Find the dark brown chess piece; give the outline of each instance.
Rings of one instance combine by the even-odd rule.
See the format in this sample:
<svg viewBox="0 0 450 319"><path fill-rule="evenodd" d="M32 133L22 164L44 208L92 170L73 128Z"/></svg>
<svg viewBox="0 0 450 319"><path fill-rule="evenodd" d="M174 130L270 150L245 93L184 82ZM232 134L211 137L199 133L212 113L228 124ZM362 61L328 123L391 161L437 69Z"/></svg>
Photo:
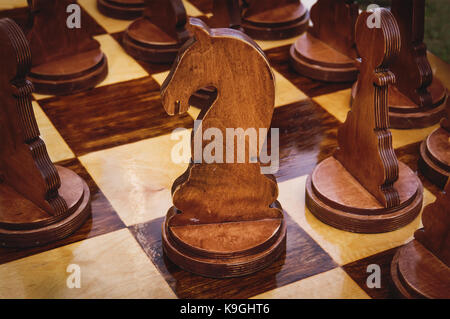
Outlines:
<svg viewBox="0 0 450 319"><path fill-rule="evenodd" d="M1 19L0 24L0 62L1 66L0 81L0 128L2 139L0 150L0 247L23 247L40 245L66 237L81 226L90 213L90 193L86 183L75 173L69 169L53 165L48 156L45 144L40 138L31 103L31 94L34 86L25 79L31 65L31 53L26 39L20 28L11 19Z"/></svg>
<svg viewBox="0 0 450 319"><path fill-rule="evenodd" d="M427 58L427 48L423 42L424 34L425 0L392 0L391 11L396 19L400 29L402 45L400 53L392 65L392 71L395 75L397 80L396 84L391 86L389 92L389 121L392 128L406 129L427 127L437 123L444 116L447 97L447 91L440 81L433 74ZM352 95L354 96L358 83L356 83Z"/></svg>
<svg viewBox="0 0 450 319"><path fill-rule="evenodd" d="M338 143L339 147L333 156L326 159L317 166L307 181L306 190L306 204L312 213L322 221L337 228L353 232L372 233L392 231L409 223L418 215L422 206L423 186L413 171L406 165L397 161L392 144L392 136L388 126L388 110L387 103L388 85L395 83L395 76L387 68L400 50L400 34L394 16L385 8L379 10L382 28L369 28L366 22L371 13L366 11L359 16L356 26L356 44L362 60L358 79L359 83L352 109L348 113L346 121L338 130Z"/></svg>
<svg viewBox="0 0 450 319"><path fill-rule="evenodd" d="M142 17L134 21L126 30L123 37L123 44L128 53L137 59L154 63L171 63L175 58L181 46L191 37L185 26L187 17L185 9L181 0L145 0L145 9Z"/></svg>
<svg viewBox="0 0 450 319"><path fill-rule="evenodd" d="M446 111L447 109L446 117L441 120L441 126L435 130L421 143L420 150L419 168L424 175L436 185L443 188L449 179L450 175L450 105L447 105Z"/></svg>
<svg viewBox="0 0 450 319"><path fill-rule="evenodd" d="M356 65L355 60L357 56L354 37L354 28L358 15L358 5L352 1L346 0L320 0L312 6L310 14L313 25L308 31L301 35L291 47L290 52L290 62L293 68L301 74L314 79L323 81L338 82L352 81L356 80L358 71Z"/></svg>
<svg viewBox="0 0 450 319"><path fill-rule="evenodd" d="M62 95L69 94L91 88L100 82L106 77L108 70L106 57L101 50L99 43L86 32L86 28L68 28L67 19L69 15L66 11L68 6L74 2L70 0L29 0L30 14L33 25L27 36L33 57L32 68L28 78L34 83L36 92L44 94Z"/></svg>
<svg viewBox="0 0 450 319"><path fill-rule="evenodd" d="M173 262L188 271L210 277L235 277L255 272L271 264L285 249L286 227L282 209L277 200L278 188L274 176L262 174L258 152L251 155L249 140L244 138L242 151L247 153L241 154L238 147L225 147L226 131L231 128L247 130L253 128L269 128L273 112L275 95L274 79L269 63L263 52L248 36L236 30L228 29L210 29L200 19L190 18L190 26L196 39L184 47L161 89L163 104L167 113L171 115L187 112L189 106L188 99L197 88L212 85L219 91L218 97L208 109L200 113L201 126L194 129L191 142L193 159L186 172L175 181L172 188L173 206L167 213L163 226L162 236L164 252ZM209 130L214 130L223 136L220 146L213 151L215 156L222 155L222 160L199 159L196 149L200 146L203 153L209 143L201 137ZM233 161L225 161L231 154ZM240 156L243 162L235 162Z"/></svg>
<svg viewBox="0 0 450 319"><path fill-rule="evenodd" d="M308 10L303 5L300 0L244 0L242 7L242 26L247 34L255 39L266 40L275 40L293 37L298 35L304 32L308 26L309 18Z"/></svg>
<svg viewBox="0 0 450 319"><path fill-rule="evenodd" d="M129 20L133 20L141 16L143 12L145 7L144 0L97 0L97 6L100 12L107 16L118 19Z"/></svg>
<svg viewBox="0 0 450 319"><path fill-rule="evenodd" d="M395 255L391 264L391 274L394 285L401 296L405 298L427 298L450 299L450 182L448 182L445 187L443 192L438 195L436 201L425 208L422 215L423 228L416 231L414 235L415 239L399 249Z"/></svg>
<svg viewBox="0 0 450 319"><path fill-rule="evenodd" d="M208 21L208 26L212 28L227 28L236 29L242 31L241 23L241 19L240 6L239 0L213 0L213 15Z"/></svg>

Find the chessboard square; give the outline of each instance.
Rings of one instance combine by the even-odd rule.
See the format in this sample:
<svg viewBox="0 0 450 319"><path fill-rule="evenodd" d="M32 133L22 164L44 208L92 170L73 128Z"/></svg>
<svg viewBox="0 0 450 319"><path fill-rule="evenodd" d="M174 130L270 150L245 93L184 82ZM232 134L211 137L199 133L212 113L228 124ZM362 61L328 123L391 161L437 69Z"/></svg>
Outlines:
<svg viewBox="0 0 450 319"><path fill-rule="evenodd" d="M289 59L289 50L291 45L287 45L279 47L273 48L264 51L269 60L271 67L282 75L296 87L309 97L313 97L324 94L337 91L348 88L351 88L353 82L334 83L315 80L308 78L299 74L290 66Z"/></svg>
<svg viewBox="0 0 450 319"><path fill-rule="evenodd" d="M172 203L170 188L174 180L186 170L190 156L190 130L185 130L182 139L180 135L178 140L171 140L171 134L140 141L101 151L88 154L79 158L109 200L124 222L128 226L148 221L166 214ZM172 152L175 145L180 145L183 143L184 158L182 163L175 163L172 158Z"/></svg>
<svg viewBox="0 0 450 319"><path fill-rule="evenodd" d="M255 40L255 41L263 51L270 50L270 49L284 46L291 45L295 42L298 37L299 36L295 36L295 37L285 39L277 40Z"/></svg>
<svg viewBox="0 0 450 319"><path fill-rule="evenodd" d="M24 249L10 249L0 248L0 264L5 263L52 249L56 247L59 247L111 232L124 228L125 226L108 201L91 177L80 163L78 159L74 158L72 159L54 163L70 169L80 176L87 184L90 190L91 214L81 227L72 234L64 239L41 246Z"/></svg>
<svg viewBox="0 0 450 319"><path fill-rule="evenodd" d="M49 155L52 162L56 162L76 157L72 151L48 118L43 111L37 102L33 101L32 103L33 109L35 116L39 129L41 137L45 143Z"/></svg>
<svg viewBox="0 0 450 319"><path fill-rule="evenodd" d="M370 297L353 281L351 277L344 272L339 266L338 268L313 276L307 278L256 296L253 298L260 299L369 299Z"/></svg>
<svg viewBox="0 0 450 319"><path fill-rule="evenodd" d="M202 277L183 270L167 259L162 250L161 235L161 226L164 218L159 218L147 223L131 227L130 229L144 250L162 274L179 298L248 298L329 270L337 266L333 260L285 213L287 228L287 236L286 251L272 264L268 267L253 274L236 278L218 279Z"/></svg>
<svg viewBox="0 0 450 319"><path fill-rule="evenodd" d="M303 92L296 87L282 75L276 71L277 70L272 69L275 77L275 108L285 105L300 101L308 98Z"/></svg>
<svg viewBox="0 0 450 319"><path fill-rule="evenodd" d="M321 161L332 154L337 147L336 134L336 127L339 123L336 119L311 100L307 99L290 105L275 109L272 120L271 128L279 128L279 150L280 166L278 171L274 174L279 182L311 173L316 165ZM272 142L271 136L268 142L269 154L271 154Z"/></svg>
<svg viewBox="0 0 450 319"><path fill-rule="evenodd" d="M342 266L345 271L367 294L373 298L379 299L396 298L396 293L392 283L392 279L390 271L391 263L394 256L398 249L398 247L393 248L368 257L353 262ZM380 270L379 275L379 286L373 286L377 281L375 276L378 272L378 268Z"/></svg>
<svg viewBox="0 0 450 319"><path fill-rule="evenodd" d="M190 3L197 8L202 12L206 14L211 14L213 9L213 1L209 0L189 0Z"/></svg>
<svg viewBox="0 0 450 319"><path fill-rule="evenodd" d="M315 97L313 100L319 104L331 114L337 118L341 122L345 122L347 114L350 109L351 89L347 89L336 92ZM400 129L390 129L391 133L392 133L393 147L396 148L423 140L434 130L440 125L437 124L426 128L402 130Z"/></svg>
<svg viewBox="0 0 450 319"><path fill-rule="evenodd" d="M182 0L187 15L193 17L197 17L203 15L204 15L204 13L200 11L197 7L188 1L186 0Z"/></svg>
<svg viewBox="0 0 450 319"><path fill-rule="evenodd" d="M170 71L168 70L166 71L165 71L154 74L151 75L154 80L161 86L169 74Z"/></svg>
<svg viewBox="0 0 450 319"><path fill-rule="evenodd" d="M159 90L159 86L150 76L139 79L97 88L92 90L68 96L56 97L38 101L41 106L54 125L77 156L95 151L170 133L173 129L181 127L192 127L193 122L189 115L181 115L171 116L167 115L161 103Z"/></svg>
<svg viewBox="0 0 450 319"><path fill-rule="evenodd" d="M132 20L121 20L108 17L104 15L98 10L97 5L97 0L79 0L78 2L84 10L85 10L109 33L119 32L125 30L128 26L128 25L132 23Z"/></svg>
<svg viewBox="0 0 450 319"><path fill-rule="evenodd" d="M409 224L402 228L391 232L376 234L365 234L348 232L334 228L322 222L312 215L305 205L305 185L307 176L303 176L298 178L289 180L278 184L280 195L278 199L296 222L340 265L343 265L354 261L406 243L412 238L414 231L421 227L421 213ZM435 200L435 196L425 189L424 192L424 206Z"/></svg>
<svg viewBox="0 0 450 319"><path fill-rule="evenodd" d="M108 60L108 76L100 83L96 86L98 87L126 81L141 78L149 75L132 57L128 55L118 42L110 35L102 35L94 37L100 44L102 49Z"/></svg>
<svg viewBox="0 0 450 319"><path fill-rule="evenodd" d="M127 228L118 231L55 249L6 264L0 265L0 298L175 298L174 294L134 239ZM76 284L77 269L79 270L80 280L80 288L69 287ZM68 268L71 264L73 268Z"/></svg>
<svg viewBox="0 0 450 319"><path fill-rule="evenodd" d="M2 3L0 3L0 10L8 10L17 8L28 7L28 5L27 0L9 0Z"/></svg>

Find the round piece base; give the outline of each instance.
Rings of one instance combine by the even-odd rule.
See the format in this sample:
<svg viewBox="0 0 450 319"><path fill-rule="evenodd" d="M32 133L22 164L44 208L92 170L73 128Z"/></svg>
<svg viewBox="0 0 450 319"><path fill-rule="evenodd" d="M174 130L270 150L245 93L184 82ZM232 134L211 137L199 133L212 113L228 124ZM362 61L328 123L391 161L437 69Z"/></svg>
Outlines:
<svg viewBox="0 0 450 319"><path fill-rule="evenodd" d="M396 208L384 209L379 203L377 207L369 208L361 208L361 202L376 201L371 194L364 189L344 168L346 173L342 174L342 171L330 172L329 167L319 164L314 171L308 178L306 184L306 205L314 216L323 222L333 227L351 232L360 233L380 233L392 231L402 227L408 224L414 220L421 211L423 199L423 187L417 176L404 164L400 162L400 169L408 171L404 175L409 176L403 181L398 181L397 183L411 184L411 178L416 180L417 188L412 198L408 198L397 210ZM326 181L328 191L319 194L313 180L312 176L319 175L324 175L317 171L322 169L325 169L325 175L335 175ZM346 205L336 205L334 196L338 193L345 197ZM323 162L332 160L338 162L333 158L329 158ZM397 185L401 188L405 187Z"/></svg>
<svg viewBox="0 0 450 319"><path fill-rule="evenodd" d="M100 12L106 16L117 19L126 20L133 20L139 18L142 14L145 7L143 0L140 4L137 0L135 4L128 4L124 3L124 5L120 5L117 1L105 0L97 0L97 7Z"/></svg>
<svg viewBox="0 0 450 319"><path fill-rule="evenodd" d="M81 197L81 202L74 212L60 220L51 224L31 229L13 229L0 227L0 247L15 248L22 248L40 246L55 241L60 240L70 235L82 226L82 225L89 216L91 212L90 199L90 191L86 182L73 172L69 174L65 174L61 176L61 179L66 178L78 178L82 186L82 192L76 195ZM60 170L70 170L63 168L57 168ZM36 205L35 210L41 210ZM62 179L61 184L66 183Z"/></svg>
<svg viewBox="0 0 450 319"><path fill-rule="evenodd" d="M55 74L48 74L40 73L39 70L32 69L27 78L33 83L36 93L52 95L65 95L77 93L94 87L106 78L108 71L107 58L102 52L99 59L91 60L94 61L99 60L96 63L86 68L84 71L71 74L63 74L59 75ZM53 62L51 63L52 69L58 70L58 62L61 66L60 69L64 69L64 64L69 62L71 58L67 58L60 61ZM73 63L77 64L77 56L73 56ZM43 66L39 66L40 69Z"/></svg>
<svg viewBox="0 0 450 319"><path fill-rule="evenodd" d="M319 40L310 41L312 36L305 33L290 47L290 65L300 74L316 80L330 82L350 82L356 80L358 72L358 69L352 63L351 58L343 58L342 54L324 44ZM319 52L316 60L311 57L308 58L307 55L312 55L315 51ZM310 54L302 51L307 50ZM324 61L324 59L329 59L329 61ZM314 49L317 45L317 50Z"/></svg>
<svg viewBox="0 0 450 319"><path fill-rule="evenodd" d="M434 184L443 189L450 176L450 171L449 167L450 159L450 147L449 143L450 137L450 133L446 130L442 128L438 128L430 134L421 144L420 149L419 168L424 175Z"/></svg>
<svg viewBox="0 0 450 319"><path fill-rule="evenodd" d="M280 228L275 237L260 244L259 247L264 247L264 249L253 250L243 255L238 252L223 256L218 255L213 252L204 251L200 254L197 254L188 248L189 244L184 242L180 242L179 238L175 238L168 226L167 221L169 216L175 212L173 206L169 211L162 226L162 239L164 252L171 261L186 271L207 277L216 278L224 278L244 276L258 271L272 264L286 249L286 226L284 218L281 222Z"/></svg>
<svg viewBox="0 0 450 319"><path fill-rule="evenodd" d="M391 264L391 274L392 280L397 291L401 297L411 299L416 298L450 299L450 292L448 288L450 285L450 268L424 247L418 240L413 240L397 250Z"/></svg>

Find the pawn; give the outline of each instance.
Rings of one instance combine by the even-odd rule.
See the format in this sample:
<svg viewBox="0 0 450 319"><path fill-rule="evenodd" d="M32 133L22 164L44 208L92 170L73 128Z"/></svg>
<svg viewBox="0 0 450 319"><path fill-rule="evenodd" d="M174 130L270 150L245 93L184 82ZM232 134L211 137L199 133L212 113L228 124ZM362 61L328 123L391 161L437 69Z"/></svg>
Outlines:
<svg viewBox="0 0 450 319"><path fill-rule="evenodd" d="M181 46L189 39L190 35L185 26L187 17L185 9L181 0L145 0L145 10L142 16L129 25L124 34L123 39L123 43L125 48L128 53L137 59L153 63L172 63L176 56Z"/></svg>
<svg viewBox="0 0 450 319"><path fill-rule="evenodd" d="M190 25L195 39L184 46L161 88L161 94L164 108L169 115L181 114L189 109L188 99L197 88L213 85L219 93L213 104L198 116L202 126L194 127L191 138L191 162L186 171L172 185L173 207L168 211L162 229L162 240L164 252L170 260L185 270L204 276L220 278L242 276L258 271L270 265L285 251L286 235L286 224L281 206L277 200L278 190L275 178L262 170L257 145L253 144L264 140L271 122L275 98L275 83L269 63L261 49L247 36L239 31L231 29L210 29L200 19L190 18ZM202 136L214 132L214 149ZM254 129L254 139L245 137L243 132ZM241 137L236 133L230 137L229 130L243 130ZM239 145L234 143L237 134Z"/></svg>
<svg viewBox="0 0 450 319"><path fill-rule="evenodd" d="M296 36L304 32L308 26L309 18L308 10L303 5L300 0L280 0L276 1L270 0L247 0L242 8L242 26L246 33L254 39L263 40L277 40Z"/></svg>
<svg viewBox="0 0 450 319"><path fill-rule="evenodd" d="M343 82L356 80L358 72L355 61L357 57L354 36L354 28L358 14L358 5L345 0L320 0L313 5L310 13L313 26L306 32L299 37L290 49L290 64L298 73L317 80L333 82Z"/></svg>
<svg viewBox="0 0 450 319"><path fill-rule="evenodd" d="M436 129L421 143L420 150L419 168L424 175L436 185L441 188L443 188L449 179L450 175L450 105L447 105L446 110L446 117L442 119L440 127Z"/></svg>
<svg viewBox="0 0 450 319"><path fill-rule="evenodd" d="M440 80L433 75L431 67L427 58L427 49L423 41L424 36L425 0L392 0L391 11L396 19L399 26L401 38L401 51L393 63L391 69L396 77L396 83L389 88L389 120L392 128L409 129L428 127L438 123L444 115L448 96L446 88L442 84ZM352 93L354 97L358 82L353 87Z"/></svg>
<svg viewBox="0 0 450 319"><path fill-rule="evenodd" d="M66 168L53 165L49 158L45 144L40 137L31 102L32 84L25 78L31 66L31 53L26 39L20 28L11 19L0 19L0 64L2 72L0 74L0 133L2 137L0 148L0 247L26 247L40 245L66 237L79 228L90 214L90 192L86 183L74 172Z"/></svg>
<svg viewBox="0 0 450 319"><path fill-rule="evenodd" d="M371 13L366 11L360 15L356 24L356 44L362 60L358 80L360 84L354 100L354 104L345 121L338 130L338 148L334 155L326 159L317 166L307 181L306 192L306 205L315 216L327 224L347 231L365 233L377 233L395 230L411 222L420 213L423 197L423 187L418 177L409 167L397 160L392 144L392 136L388 126L388 110L387 105L388 85L395 83L395 76L386 68L400 50L400 33L394 17L388 10L383 8L378 11L381 21L381 28L369 28L366 22Z"/></svg>
<svg viewBox="0 0 450 319"><path fill-rule="evenodd" d="M106 77L108 70L106 57L100 48L100 44L89 35L83 26L68 28L68 18L67 7L74 2L70 0L29 0L30 14L33 22L32 27L27 36L33 57L31 72L28 77L33 84L37 93L56 95L66 95L92 88Z"/></svg>
<svg viewBox="0 0 450 319"><path fill-rule="evenodd" d="M416 231L414 235L415 239L404 246L398 249L391 263L391 276L394 284L399 294L405 298L425 298L450 299L450 182L447 182L444 191L438 195L436 201L424 208L422 216L423 228Z"/></svg>
<svg viewBox="0 0 450 319"><path fill-rule="evenodd" d="M109 17L125 20L133 20L141 16L143 12L145 7L144 0L97 0L97 7L100 12Z"/></svg>

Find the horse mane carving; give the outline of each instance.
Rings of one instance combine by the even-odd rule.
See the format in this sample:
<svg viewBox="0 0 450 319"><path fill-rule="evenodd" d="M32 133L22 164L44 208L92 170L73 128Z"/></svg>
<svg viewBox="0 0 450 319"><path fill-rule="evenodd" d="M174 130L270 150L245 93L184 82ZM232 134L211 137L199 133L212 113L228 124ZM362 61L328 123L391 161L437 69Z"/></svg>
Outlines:
<svg viewBox="0 0 450 319"><path fill-rule="evenodd" d="M255 161L249 155L250 138L245 137L245 159L243 163L236 163L237 155L237 146L232 149L235 161L232 163L226 162L227 150L225 140L227 128L241 128L245 131L250 128L269 128L273 112L275 95L274 88L274 77L269 64L262 50L246 35L238 31L230 29L211 29L198 19L191 18L189 27L195 37L185 43L161 89L163 104L167 113L171 115L185 112L189 109L188 100L192 94L203 87L214 86L218 92L216 100L200 114L198 120L202 120L201 126L191 133L191 156L195 160L194 142L201 139L202 151L209 142L202 139L203 133L210 128L219 130L223 137L222 148L224 163L197 163L192 160L186 172L175 181L172 189L174 206L179 210L179 214L173 215L169 222L171 226L282 218L282 210L276 201L278 194L277 183L273 176L261 174L259 156ZM265 140L265 136L258 136L258 144ZM235 146L237 138L233 137ZM216 147L215 152L221 152Z"/></svg>
<svg viewBox="0 0 450 319"><path fill-rule="evenodd" d="M364 26L371 12L363 12L358 21L356 27L356 38L357 48L362 60L358 81L359 85L352 108L348 113L346 121L338 130L338 138L339 148L334 156L385 208L397 207L400 203L400 197L393 184L399 177L399 165L392 144L392 136L389 128L387 99L388 95L388 85L395 83L395 76L388 68L390 61L400 52L400 39L398 27L392 14L387 9L379 9L382 27L377 29L371 29ZM363 151L357 147L364 147Z"/></svg>

